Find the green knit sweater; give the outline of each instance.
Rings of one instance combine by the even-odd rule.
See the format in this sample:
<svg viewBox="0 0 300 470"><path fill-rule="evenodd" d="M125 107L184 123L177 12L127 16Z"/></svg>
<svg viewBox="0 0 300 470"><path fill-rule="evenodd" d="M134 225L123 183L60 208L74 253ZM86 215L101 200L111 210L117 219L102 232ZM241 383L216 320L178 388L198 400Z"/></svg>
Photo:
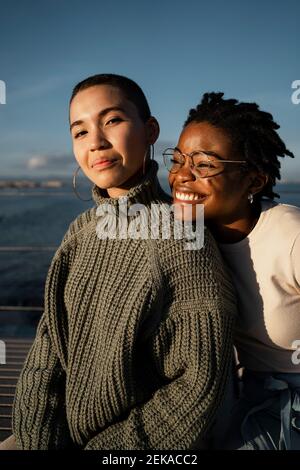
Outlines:
<svg viewBox="0 0 300 470"><path fill-rule="evenodd" d="M77 217L71 224L52 260L46 280L44 311L38 326L35 340L28 355L17 384L13 410L13 431L19 449L57 449L61 448L96 449L192 449L197 440L205 436L213 421L224 390L232 354L232 337L236 310L234 293L211 235L206 229L204 248L197 250L184 250L184 240L170 239L145 240L123 239L99 239L96 230L98 219L96 212L97 206L108 203L116 207L118 200L105 197L100 189L94 185L93 196L96 205ZM170 200L159 185L157 177L158 164L152 161L144 180L130 190L127 196L130 204L138 202L150 207L150 203L163 204Z"/></svg>

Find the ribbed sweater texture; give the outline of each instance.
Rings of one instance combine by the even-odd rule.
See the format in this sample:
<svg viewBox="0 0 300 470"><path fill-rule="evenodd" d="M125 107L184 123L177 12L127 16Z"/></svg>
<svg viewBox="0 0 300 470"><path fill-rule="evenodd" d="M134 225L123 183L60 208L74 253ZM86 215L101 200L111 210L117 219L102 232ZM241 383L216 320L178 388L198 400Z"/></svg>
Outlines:
<svg viewBox="0 0 300 470"><path fill-rule="evenodd" d="M18 381L13 408L13 432L19 449L62 449L159 450L192 449L204 437L212 424L224 392L232 357L233 328L236 316L235 294L214 240L205 228L204 248L195 250L184 250L184 240L159 238L155 240L131 239L100 239L96 229L99 218L96 213L100 205L108 204L116 208L119 200L107 197L95 184L92 191L95 206L79 215L71 224L52 260L45 284L44 310L38 326L35 339L27 357ZM141 182L129 190L127 197L129 205L141 203L150 208L151 203L163 205L171 201L160 187L157 177L158 164L152 160L149 169Z"/></svg>

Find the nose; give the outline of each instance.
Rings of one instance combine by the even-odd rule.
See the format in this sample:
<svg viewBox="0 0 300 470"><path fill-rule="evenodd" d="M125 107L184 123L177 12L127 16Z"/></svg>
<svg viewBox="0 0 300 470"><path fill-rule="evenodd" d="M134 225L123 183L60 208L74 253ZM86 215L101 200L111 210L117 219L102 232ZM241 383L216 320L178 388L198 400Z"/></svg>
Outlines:
<svg viewBox="0 0 300 470"><path fill-rule="evenodd" d="M184 165L182 165L180 169L176 172L175 177L176 181L180 183L183 183L189 181L194 181L197 179L196 178L192 172L191 167L191 165L188 159L186 159Z"/></svg>
<svg viewBox="0 0 300 470"><path fill-rule="evenodd" d="M98 127L91 131L90 134L90 139L89 143L90 149L91 151L95 151L105 149L109 147L110 145L103 131Z"/></svg>

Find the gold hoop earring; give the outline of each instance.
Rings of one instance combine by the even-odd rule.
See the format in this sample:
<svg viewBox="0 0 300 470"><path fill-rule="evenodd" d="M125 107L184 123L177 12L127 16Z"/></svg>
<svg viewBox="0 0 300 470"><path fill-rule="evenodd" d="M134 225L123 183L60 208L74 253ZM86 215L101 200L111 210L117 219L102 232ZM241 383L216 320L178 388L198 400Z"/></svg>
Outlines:
<svg viewBox="0 0 300 470"><path fill-rule="evenodd" d="M148 151L145 153L143 161L143 175L145 175L146 161L149 154L150 158L150 160L154 160L154 145L150 143Z"/></svg>
<svg viewBox="0 0 300 470"><path fill-rule="evenodd" d="M79 165L75 171L74 170L72 182L73 189L75 193L75 194L80 200L84 201L88 201L92 200L92 196L90 199L85 199L81 197L77 191L76 186L76 179L78 172L81 168Z"/></svg>
<svg viewBox="0 0 300 470"><path fill-rule="evenodd" d="M151 153L150 158L152 160L154 160L154 144L150 144Z"/></svg>

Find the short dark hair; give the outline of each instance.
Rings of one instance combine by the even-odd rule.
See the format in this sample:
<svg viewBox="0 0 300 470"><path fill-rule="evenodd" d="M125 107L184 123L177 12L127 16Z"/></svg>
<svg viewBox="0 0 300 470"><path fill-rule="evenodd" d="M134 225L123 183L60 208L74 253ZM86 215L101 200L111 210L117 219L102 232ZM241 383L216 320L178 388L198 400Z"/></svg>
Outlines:
<svg viewBox="0 0 300 470"><path fill-rule="evenodd" d="M293 158L294 154L288 150L277 132L280 126L274 121L273 117L270 113L262 111L256 103L239 102L235 99L223 99L224 93L220 92L212 92L210 93L205 93L201 101L196 108L191 109L183 127L193 122L207 122L216 127L223 129L230 137L236 150L247 162L248 169L251 168L268 175L268 182L262 190L257 196L259 199L264 196L268 198L273 199L280 196L272 191L276 183L276 178L281 179L280 170L281 165L278 157L289 156Z"/></svg>
<svg viewBox="0 0 300 470"><path fill-rule="evenodd" d="M113 74L98 74L89 77L82 81L77 84L74 88L70 100L70 104L77 93L93 86L102 85L109 85L117 88L122 91L125 97L135 105L143 122L145 122L150 118L151 114L149 106L146 98L142 90L137 83L130 79L124 76Z"/></svg>

